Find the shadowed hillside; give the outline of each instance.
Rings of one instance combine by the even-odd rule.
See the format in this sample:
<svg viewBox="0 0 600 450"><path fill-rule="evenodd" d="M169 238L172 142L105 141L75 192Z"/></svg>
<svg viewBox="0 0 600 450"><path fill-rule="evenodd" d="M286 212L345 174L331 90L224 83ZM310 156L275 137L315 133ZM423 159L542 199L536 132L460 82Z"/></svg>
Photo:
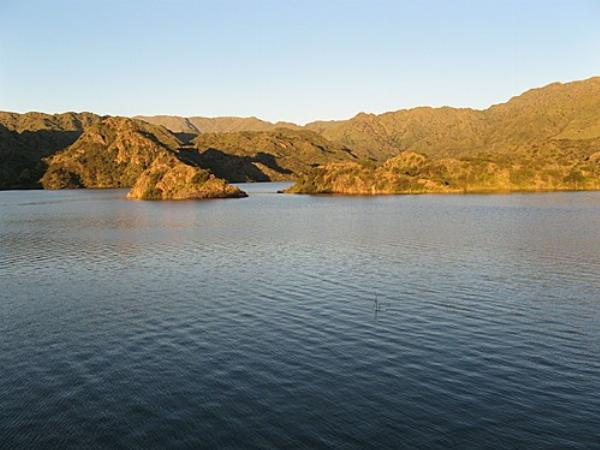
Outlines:
<svg viewBox="0 0 600 450"><path fill-rule="evenodd" d="M516 147L552 139L567 139L571 140L592 139L600 136L600 76L586 80L567 83L554 83L544 87L530 90L501 104L495 105L485 110L445 107L438 108L424 107L395 111L377 115L361 113L348 120L312 122L303 127L292 124L275 124L254 118L214 118L164 116L140 117L144 120L163 125L172 131L194 134L212 132L253 131L268 131L282 125L287 128L311 130L321 135L329 141L337 143L351 149L358 158L382 162L405 150L418 151L433 157L461 157L487 153L512 152Z"/></svg>
<svg viewBox="0 0 600 450"><path fill-rule="evenodd" d="M40 187L39 181L47 168L43 158L51 155L75 142L85 127L100 121L102 117L89 113L68 113L51 115L36 112L23 114L0 112L0 189Z"/></svg>
<svg viewBox="0 0 600 450"><path fill-rule="evenodd" d="M173 152L161 152L152 162L149 167L138 176L127 197L132 199L153 200L166 200L222 198L242 198L248 195L237 187L231 185L224 180L215 176L208 171L181 161Z"/></svg>
<svg viewBox="0 0 600 450"><path fill-rule="evenodd" d="M355 159L351 151L344 146L329 141L316 133L304 130L293 130L283 128L268 132L210 133L201 134L192 142L198 152L200 165L209 169L218 176L237 182L252 181L289 180L306 173L311 168L331 161L345 161Z"/></svg>
<svg viewBox="0 0 600 450"><path fill-rule="evenodd" d="M136 179L152 162L160 152L167 151L176 152L180 143L174 135L163 128L126 118L108 117L100 122L86 128L85 132L70 146L48 159L48 169L41 180L43 187L53 189L82 187L89 188L106 188L129 187L133 185Z"/></svg>

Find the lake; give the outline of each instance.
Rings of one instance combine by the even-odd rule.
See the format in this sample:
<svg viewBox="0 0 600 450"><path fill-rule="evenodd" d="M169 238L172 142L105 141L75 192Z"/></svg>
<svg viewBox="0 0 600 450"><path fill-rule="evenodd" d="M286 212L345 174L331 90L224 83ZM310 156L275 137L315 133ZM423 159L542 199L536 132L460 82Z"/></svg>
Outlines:
<svg viewBox="0 0 600 450"><path fill-rule="evenodd" d="M192 447L219 448L588 448L600 445L600 192L493 195L439 195L360 197L276 195L281 183L241 185L250 195L247 199L167 202L126 201L124 190L38 191L0 192L0 448Z"/></svg>

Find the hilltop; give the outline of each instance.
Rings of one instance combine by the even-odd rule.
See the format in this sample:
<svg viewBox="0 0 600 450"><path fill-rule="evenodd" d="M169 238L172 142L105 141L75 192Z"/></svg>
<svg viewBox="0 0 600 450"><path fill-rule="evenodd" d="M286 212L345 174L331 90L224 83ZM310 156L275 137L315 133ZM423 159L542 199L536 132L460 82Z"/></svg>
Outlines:
<svg viewBox="0 0 600 450"><path fill-rule="evenodd" d="M271 131L281 128L313 131L329 141L350 149L360 159L382 162L405 150L421 152L433 157L462 157L487 152L509 152L516 146L529 144L549 139L585 140L600 137L600 76L585 80L563 83L553 83L543 87L532 89L505 102L482 110L448 107L419 107L378 114L360 113L351 119L332 121L315 121L302 126L290 123L273 123L254 118L238 118L232 117L214 118L167 116L136 116L143 120L162 125L174 132L189 133L196 136L205 133L225 133L247 131Z"/></svg>
<svg viewBox="0 0 600 450"><path fill-rule="evenodd" d="M161 125L156 125L140 120L121 117L101 116L88 113L69 113L54 115L39 113L0 113L0 155L2 162L0 169L0 188L90 188L131 187L142 172L147 169L160 151L168 151L176 154L189 165L204 169L218 177L237 182L250 181L290 180L307 173L310 168L327 162L349 160L356 157L345 146L333 143L313 132L299 129L277 128L271 131L253 131L191 134L174 132Z"/></svg>

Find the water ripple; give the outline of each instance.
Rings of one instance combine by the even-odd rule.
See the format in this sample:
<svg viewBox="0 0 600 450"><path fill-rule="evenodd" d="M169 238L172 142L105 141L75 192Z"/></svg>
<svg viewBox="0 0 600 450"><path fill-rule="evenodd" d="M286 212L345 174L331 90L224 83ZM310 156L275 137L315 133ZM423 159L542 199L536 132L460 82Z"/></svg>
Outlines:
<svg viewBox="0 0 600 450"><path fill-rule="evenodd" d="M496 196L437 196L361 198L286 196L271 193L281 186L255 185L247 201L132 203L123 199L124 191L0 192L0 448L205 447L244 448L325 447L362 448L590 448L600 443L600 301L600 193L584 193Z"/></svg>

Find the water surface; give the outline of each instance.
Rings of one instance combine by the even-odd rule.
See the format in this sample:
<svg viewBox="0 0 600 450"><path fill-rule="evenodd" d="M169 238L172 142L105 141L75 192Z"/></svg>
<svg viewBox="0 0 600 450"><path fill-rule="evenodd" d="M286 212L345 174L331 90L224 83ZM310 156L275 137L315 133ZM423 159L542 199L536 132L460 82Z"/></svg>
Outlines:
<svg viewBox="0 0 600 450"><path fill-rule="evenodd" d="M588 448L600 445L600 193L567 193L453 196L319 197L278 195L279 184L243 185L250 195L248 199L168 202L125 201L125 190L0 192L0 448L188 447L315 448ZM380 311L374 311L374 298L380 302Z"/></svg>

